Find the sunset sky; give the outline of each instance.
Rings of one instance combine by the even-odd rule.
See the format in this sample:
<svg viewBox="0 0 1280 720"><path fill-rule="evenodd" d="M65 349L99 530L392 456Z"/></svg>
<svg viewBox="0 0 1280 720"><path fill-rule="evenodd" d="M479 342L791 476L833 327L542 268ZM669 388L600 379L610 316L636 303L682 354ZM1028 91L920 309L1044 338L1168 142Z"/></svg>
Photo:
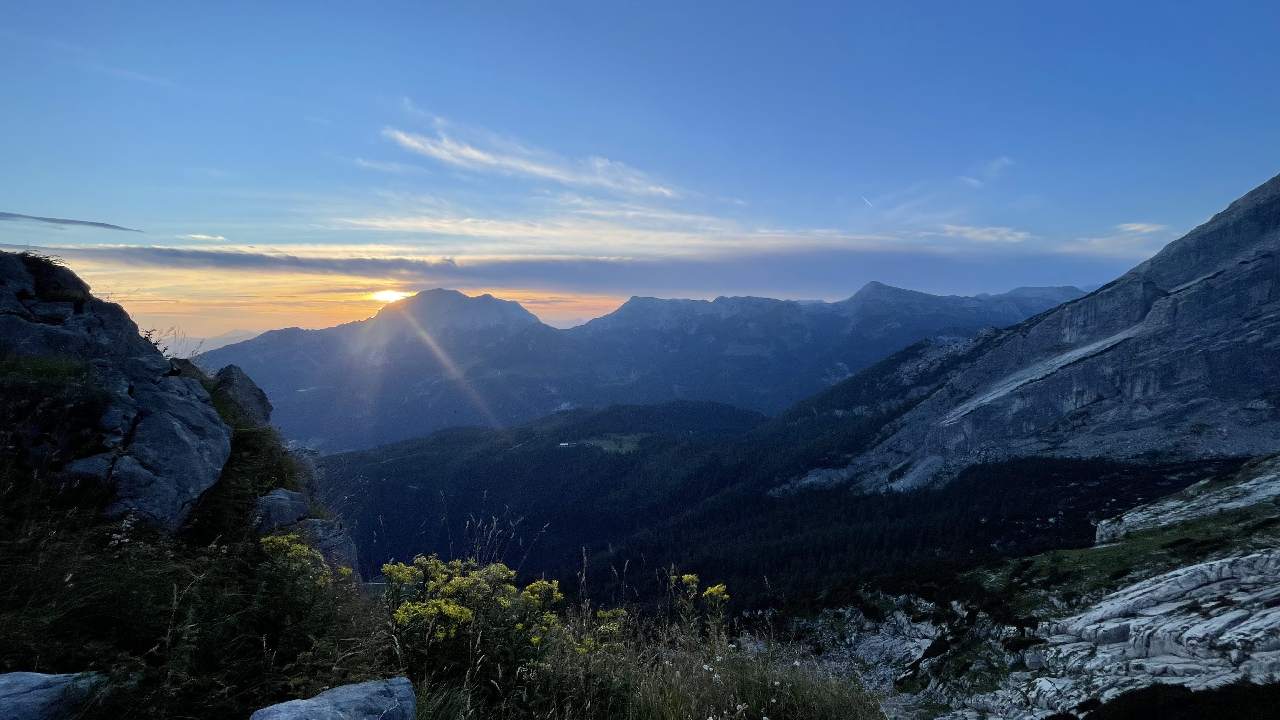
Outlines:
<svg viewBox="0 0 1280 720"><path fill-rule="evenodd" d="M1104 283L1280 169L1280 94L1273 91L1280 3L1024 3L809 3L804 10L754 3L417 2L345 6L323 3L10 3L0 28L0 245L56 254L149 328L179 327L193 337L295 325L317 327L369 316L381 305L377 292L447 287L517 299L549 323L567 325L607 312L631 295L710 297L729 293L838 300L870 280L942 293L998 292L1020 285Z"/></svg>

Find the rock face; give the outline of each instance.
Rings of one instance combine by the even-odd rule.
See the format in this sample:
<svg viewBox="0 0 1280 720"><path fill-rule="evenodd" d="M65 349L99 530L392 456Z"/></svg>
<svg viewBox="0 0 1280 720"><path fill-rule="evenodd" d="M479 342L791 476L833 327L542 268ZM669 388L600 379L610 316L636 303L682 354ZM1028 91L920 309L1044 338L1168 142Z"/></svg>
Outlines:
<svg viewBox="0 0 1280 720"><path fill-rule="evenodd" d="M1136 532L1188 521L1280 499L1280 457L1272 457L1259 463L1240 475L1226 482L1218 480L1204 480L1159 501L1138 507L1117 517L1101 521L1097 526L1096 539L1098 543L1114 542Z"/></svg>
<svg viewBox="0 0 1280 720"><path fill-rule="evenodd" d="M261 535L294 524L308 515L310 503L304 493L278 488L257 499L255 509L255 528Z"/></svg>
<svg viewBox="0 0 1280 720"><path fill-rule="evenodd" d="M311 518L300 521L296 526L308 540L310 545L320 552L330 566L338 568L345 567L359 571L358 550L352 538L340 521L328 519Z"/></svg>
<svg viewBox="0 0 1280 720"><path fill-rule="evenodd" d="M270 423L270 419L273 408L266 395L240 368L234 365L228 365L217 372L214 378L216 384L212 392L215 400L225 399L238 409L238 421L250 426L257 427L266 426Z"/></svg>
<svg viewBox="0 0 1280 720"><path fill-rule="evenodd" d="M179 527L200 495L217 481L230 450L230 431L218 416L202 383L177 369L145 338L120 306L93 298L87 286L69 270L42 258L0 252L0 355L23 358L60 358L89 364L96 380L110 399L97 427L99 453L72 462L64 471L70 480L101 482L115 488L110 514L134 514L152 524L169 529Z"/></svg>
<svg viewBox="0 0 1280 720"><path fill-rule="evenodd" d="M449 426L518 424L567 408L693 400L718 402L773 413L912 343L937 334L970 335L985 327L1009 325L1083 293L1074 288L1021 289L1002 295L942 297L871 283L846 301L809 303L759 298L719 298L713 301L633 298L613 313L565 331L544 325L516 303L437 289L386 306L372 319L321 330L285 329L205 353L198 361L210 371L234 363L262 384L275 406L275 419L286 436L327 451L366 447L428 434Z"/></svg>
<svg viewBox="0 0 1280 720"><path fill-rule="evenodd" d="M29 672L0 674L0 716L8 720L66 720L76 716L82 703L89 699L100 677L91 673L53 675Z"/></svg>
<svg viewBox="0 0 1280 720"><path fill-rule="evenodd" d="M1050 642L1025 652L1028 671L1013 673L997 691L966 699L969 710L953 717L1042 718L1054 713L1070 711L1087 699L1109 700L1127 691L1159 683L1184 685L1194 690L1214 688L1240 681L1263 683L1280 681L1280 550L1210 561L1178 569L1119 590L1079 614L1041 625L1038 632Z"/></svg>
<svg viewBox="0 0 1280 720"><path fill-rule="evenodd" d="M310 699L290 701L264 708L254 713L249 720L414 720L416 716L416 700L412 686L406 678L400 677L387 680L369 682L338 687L321 693Z"/></svg>
<svg viewBox="0 0 1280 720"><path fill-rule="evenodd" d="M941 383L920 389L920 400L901 401L902 409L847 466L814 470L869 489L918 487L948 480L970 465L1024 456L1101 457L1120 460L1154 456L1169 460L1265 454L1280 446L1280 223L1280 177L1257 188L1149 260L1099 290L962 348L950 359ZM876 406L843 409L845 413L873 412Z"/></svg>

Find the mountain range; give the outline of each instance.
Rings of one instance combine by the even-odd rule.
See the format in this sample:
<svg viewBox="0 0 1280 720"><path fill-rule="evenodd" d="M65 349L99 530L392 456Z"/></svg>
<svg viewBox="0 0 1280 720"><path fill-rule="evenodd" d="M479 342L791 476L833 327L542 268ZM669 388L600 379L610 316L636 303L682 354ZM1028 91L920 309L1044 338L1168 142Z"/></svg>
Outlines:
<svg viewBox="0 0 1280 720"><path fill-rule="evenodd" d="M358 448L420 436L453 426L509 426L568 408L690 400L719 402L766 413L776 412L923 338L942 335L966 338L986 327L1010 325L1084 293L1074 287L1020 288L1000 295L938 296L871 283L841 302L801 302L749 297L722 297L711 301L632 298L614 312L566 331L545 325L517 303L484 295L472 298L454 290L431 289L384 307L373 318L322 330L283 329L204 353L196 362L212 371L232 363L243 368L271 395L277 424L288 437L324 451Z"/></svg>
<svg viewBox="0 0 1280 720"><path fill-rule="evenodd" d="M478 617L465 601L486 612L532 602L513 642L497 642L484 658L528 652L531 664L499 666L485 688L586 657L567 674L574 688L603 666L632 661L625 675L591 687L630 686L619 679L666 666L653 658L690 658L664 693L682 694L697 673L752 661L748 686L779 687L809 669L832 685L860 690L822 717L939 717L947 720L1147 717L1177 707L1182 716L1268 717L1280 689L1280 177L1270 180L1110 284L1001 328L955 332L961 320L1000 311L1028 314L1061 291L1018 291L1001 297L936 298L873 284L844 303L640 300L573 331L552 331L514 302L434 290L386 308L370 320L324 331L282 330L273 370L332 385L304 385L294 392L333 403L367 403L352 423L439 396L406 390L422 363L469 399L493 426L511 406L493 404L492 388L544 382L555 358L596 351L600 368L577 366L584 389L632 367L622 395L648 387L640 379L724 376L744 383L761 367L785 376L782 359L812 372L853 357L860 345L924 337L840 379L809 375L818 392L773 414L700 399L565 409L507 427L453 427L423 437L326 456L288 448L271 425L273 401L238 366L216 373L167 357L119 306L96 299L74 273L45 257L0 253L0 707L17 717L64 717L92 704L103 716L125 716L129 707L175 718L188 704L228 717L299 695L315 695L261 709L254 717L310 717L327 707L370 707L360 717L388 717L387 708L411 711L417 671L400 658L420 630L396 630L410 615ZM652 631L615 646L620 621L670 604L714 608L676 643L655 648ZM432 641L451 644L456 682L471 682L479 633L425 630ZM615 610L551 619L561 582L582 604L605 601ZM768 633L787 634L781 650L743 652ZM431 602L404 601L405 582L439 594ZM361 578L386 581L382 604L370 598ZM719 366L717 376L680 365L698 358ZM418 684L428 703L441 696L439 686ZM569 639L553 657L541 644ZM528 698L526 684L503 698Z"/></svg>
<svg viewBox="0 0 1280 720"><path fill-rule="evenodd" d="M1111 283L1006 328L984 330L968 337L927 337L769 418L742 417L716 433L690 433L680 418L725 415L713 405L665 405L560 414L506 432L473 428L320 460L322 493L349 522L367 564L417 552L449 552L485 517L522 539L507 550L564 576L581 569L597 593L638 593L670 564L723 577L744 604L770 608L843 608L814 622L815 644L843 651L868 684L909 696L907 718L932 702L957 709L951 717L1043 718L1058 713L1084 713L1128 690L1166 682L1205 692L1239 681L1277 681L1274 588L1280 580L1276 458L1280 432L1280 183L1277 176ZM655 313L644 314L655 327L681 326Z"/></svg>

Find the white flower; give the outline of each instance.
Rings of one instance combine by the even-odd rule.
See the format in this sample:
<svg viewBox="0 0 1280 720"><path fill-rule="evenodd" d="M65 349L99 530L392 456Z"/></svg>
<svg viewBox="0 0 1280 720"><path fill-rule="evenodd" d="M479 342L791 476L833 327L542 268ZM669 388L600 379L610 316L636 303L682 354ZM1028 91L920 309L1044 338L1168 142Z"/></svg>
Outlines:
<svg viewBox="0 0 1280 720"><path fill-rule="evenodd" d="M793 666L795 667L799 667L801 664L799 660L795 660L794 662L793 660Z"/></svg>
<svg viewBox="0 0 1280 720"><path fill-rule="evenodd" d="M723 660L722 656L718 655L714 657L716 662L720 662Z"/></svg>
<svg viewBox="0 0 1280 720"><path fill-rule="evenodd" d="M703 664L702 669L705 671L711 671L711 666L707 664Z"/></svg>

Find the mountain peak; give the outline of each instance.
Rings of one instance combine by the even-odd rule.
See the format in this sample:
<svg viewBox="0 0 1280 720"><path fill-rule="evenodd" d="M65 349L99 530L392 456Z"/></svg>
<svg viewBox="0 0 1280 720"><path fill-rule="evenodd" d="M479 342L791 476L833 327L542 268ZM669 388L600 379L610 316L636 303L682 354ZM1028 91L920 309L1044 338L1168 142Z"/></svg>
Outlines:
<svg viewBox="0 0 1280 720"><path fill-rule="evenodd" d="M407 316L426 327L434 329L453 328L473 329L500 326L510 326L514 327L532 325L541 321L517 302L497 298L489 294L470 296L454 289L432 288L384 306L373 318L374 322L393 320Z"/></svg>

